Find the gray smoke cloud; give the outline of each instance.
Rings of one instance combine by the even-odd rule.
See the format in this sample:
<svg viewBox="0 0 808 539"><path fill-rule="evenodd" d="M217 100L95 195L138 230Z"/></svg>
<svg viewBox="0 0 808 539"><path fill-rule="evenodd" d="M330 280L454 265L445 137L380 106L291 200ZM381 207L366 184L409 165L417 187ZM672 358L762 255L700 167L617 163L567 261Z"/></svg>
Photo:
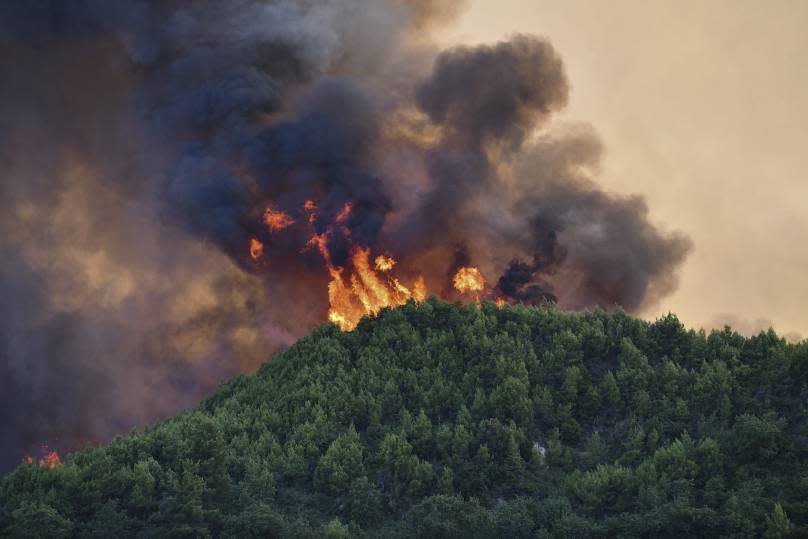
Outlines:
<svg viewBox="0 0 808 539"><path fill-rule="evenodd" d="M446 126L450 133L449 140L457 146L480 150L487 145L505 145L510 149L519 149L527 135L548 118L550 113L563 107L567 103L568 85L561 59L548 42L531 36L518 35L510 40L493 46L460 47L448 51L437 57L432 74L416 90L416 101L421 110L435 123Z"/></svg>
<svg viewBox="0 0 808 539"><path fill-rule="evenodd" d="M677 283L676 271L692 247L690 239L680 233L662 233L650 222L646 202L639 196L620 196L603 192L590 178L587 173L598 166L603 147L590 131L581 129L540 138L520 155L514 173L519 185L525 186L525 193L517 203L517 209L533 227L535 242L533 258L534 275L550 282L562 306L569 308L619 305L634 313L647 304L652 304L675 290Z"/></svg>
<svg viewBox="0 0 808 539"><path fill-rule="evenodd" d="M323 234L335 264L344 263L353 244L393 254L403 275L423 274L430 289L451 296L446 279L459 264L479 266L491 283L486 295L527 303L549 299L569 308L620 305L637 312L675 290L677 273L691 246L686 236L656 229L641 197L606 194L593 180L602 149L592 131L548 128L553 113L565 106L570 88L560 56L546 39L520 35L495 45L436 50L428 35L458 13L463 4L444 0L350 0L126 1L93 0L25 2L13 0L0 4L0 161L4 171L0 191L0 343L0 469L6 470L43 442L63 451L98 441L195 403L225 377L254 368L326 317L328 277L318 250L303 248L312 234ZM268 206L287 212L294 223L281 234L271 232L261 219ZM266 246L259 263L250 256L251 239ZM301 209L308 200L317 202L316 216Z"/></svg>

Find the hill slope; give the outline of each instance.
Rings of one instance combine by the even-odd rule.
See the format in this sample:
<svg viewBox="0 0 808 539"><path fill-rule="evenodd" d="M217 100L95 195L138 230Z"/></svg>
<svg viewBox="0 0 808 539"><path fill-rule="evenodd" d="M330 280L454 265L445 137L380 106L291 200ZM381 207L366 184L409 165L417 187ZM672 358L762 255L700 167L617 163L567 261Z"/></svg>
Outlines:
<svg viewBox="0 0 808 539"><path fill-rule="evenodd" d="M790 346L771 332L747 339L731 332L687 332L673 315L648 324L619 312L564 313L553 308L463 307L433 300L421 305L410 304L363 322L350 334L325 325L262 367L256 375L232 378L199 407L141 432L117 438L108 446L74 454L61 466L50 468L24 463L0 483L0 535L15 537L321 537L591 537L771 536L800 535L808 524L808 445L805 434L808 343Z"/></svg>

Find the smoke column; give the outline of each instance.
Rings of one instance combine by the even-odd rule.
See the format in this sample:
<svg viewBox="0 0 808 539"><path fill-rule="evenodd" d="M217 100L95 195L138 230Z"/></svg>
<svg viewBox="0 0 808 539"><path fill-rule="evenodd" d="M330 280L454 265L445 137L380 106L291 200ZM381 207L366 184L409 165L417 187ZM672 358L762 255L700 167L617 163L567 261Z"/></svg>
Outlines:
<svg viewBox="0 0 808 539"><path fill-rule="evenodd" d="M43 442L65 451L96 442L194 404L226 376L251 369L327 317L329 269L346 267L357 246L395 257L401 279L422 275L430 291L453 298L447 279L460 264L477 266L488 281L485 297L530 303L551 300L568 309L619 305L636 313L675 290L678 271L692 245L685 235L660 231L651 222L643 198L606 193L593 181L603 148L589 127L550 128L552 115L565 106L570 88L560 55L547 40L525 35L487 46L436 50L428 36L458 12L458 2L434 0L257 0L211 1L10 0L0 4L0 206L0 429L0 471L6 471Z"/></svg>

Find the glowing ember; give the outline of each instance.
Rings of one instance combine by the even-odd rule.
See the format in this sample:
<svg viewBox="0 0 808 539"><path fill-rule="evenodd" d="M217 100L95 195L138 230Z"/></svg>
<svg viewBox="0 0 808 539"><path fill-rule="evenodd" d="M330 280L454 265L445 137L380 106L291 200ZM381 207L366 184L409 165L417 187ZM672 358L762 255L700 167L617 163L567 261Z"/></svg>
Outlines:
<svg viewBox="0 0 808 539"><path fill-rule="evenodd" d="M314 201L310 200L306 200L303 206L304 211L308 213L308 219L309 223L313 223L316 219L316 211L317 207Z"/></svg>
<svg viewBox="0 0 808 539"><path fill-rule="evenodd" d="M263 251L264 247L262 243L256 239L250 239L250 255L255 261L263 256Z"/></svg>
<svg viewBox="0 0 808 539"><path fill-rule="evenodd" d="M485 279L476 267L461 267L456 273L453 279L453 283L456 290L461 293L474 292L476 293L482 291L485 285Z"/></svg>
<svg viewBox="0 0 808 539"><path fill-rule="evenodd" d="M501 297L494 300L496 301L496 305L500 308L502 308L505 306L506 302L507 301L503 298Z"/></svg>
<svg viewBox="0 0 808 539"><path fill-rule="evenodd" d="M394 259L388 256L380 255L375 258L374 264L375 263L376 270L386 272L392 270L396 263Z"/></svg>
<svg viewBox="0 0 808 539"><path fill-rule="evenodd" d="M268 227L270 232L276 232L284 229L295 223L295 220L283 211L276 211L269 207L265 211L263 217L264 222Z"/></svg>
<svg viewBox="0 0 808 539"><path fill-rule="evenodd" d="M336 217L336 222L340 223L344 223L349 217L352 210L352 204L349 202L344 205L344 207Z"/></svg>

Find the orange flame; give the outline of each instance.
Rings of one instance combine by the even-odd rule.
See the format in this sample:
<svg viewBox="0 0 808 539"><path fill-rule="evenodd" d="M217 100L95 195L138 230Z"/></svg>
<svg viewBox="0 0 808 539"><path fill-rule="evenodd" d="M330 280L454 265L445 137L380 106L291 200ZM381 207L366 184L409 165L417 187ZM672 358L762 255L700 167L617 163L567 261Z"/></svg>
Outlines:
<svg viewBox="0 0 808 539"><path fill-rule="evenodd" d="M410 299L417 301L425 301L427 293L423 277L417 279L411 291L395 277L385 278L374 270L370 263L370 248L355 246L351 254L350 260L353 272L350 276L350 287L343 278L344 267L334 267L321 239L316 235L316 243L324 254L331 278L328 288L330 305L328 319L345 331L352 330L363 316L377 314L382 308L403 305Z"/></svg>
<svg viewBox="0 0 808 539"><path fill-rule="evenodd" d="M250 256L255 260L257 260L263 256L264 245L261 242L254 238L250 239Z"/></svg>
<svg viewBox="0 0 808 539"><path fill-rule="evenodd" d="M421 302L426 301L428 293L423 276L419 276L416 280L414 286L412 298L417 302Z"/></svg>
<svg viewBox="0 0 808 539"><path fill-rule="evenodd" d="M349 217L352 210L352 205L350 202L346 202L343 208L340 212L336 217L336 223L344 223Z"/></svg>
<svg viewBox="0 0 808 539"><path fill-rule="evenodd" d="M41 467L53 468L61 464L61 459L56 451L49 451L43 458L38 460L38 465Z"/></svg>
<svg viewBox="0 0 808 539"><path fill-rule="evenodd" d="M396 263L396 260L391 257L384 255L380 255L375 258L375 268L379 271L386 272L392 270Z"/></svg>
<svg viewBox="0 0 808 539"><path fill-rule="evenodd" d="M352 202L347 202L333 218L332 222L315 231L314 223L318 222L318 204L310 199L303 203L301 212L305 216L311 230L311 236L302 250L316 249L323 258L329 278L327 288L329 304L327 319L345 331L353 330L363 316L378 314L383 308L402 305L411 300L422 302L427 299L428 291L423 276L419 275L414 282L405 284L393 272L399 262L388 254L379 254L372 258L371 248L351 241L349 223L353 209ZM454 286L460 294L473 293L479 305L479 293L485 289L486 281L476 267L461 267L452 278ZM267 207L263 215L263 220L271 233L282 231L297 222L285 212ZM348 259L345 263L335 264L329 246L336 232L351 244ZM264 245L256 239L250 239L250 255L256 260L264 255Z"/></svg>
<svg viewBox="0 0 808 539"><path fill-rule="evenodd" d="M295 223L295 220L286 213L279 210L278 211L274 210L270 207L267 207L263 216L264 223L268 226L270 232L276 232L284 229Z"/></svg>
<svg viewBox="0 0 808 539"><path fill-rule="evenodd" d="M41 447L43 457L36 460L36 465L40 467L53 468L62 464L60 457L56 451L49 450L48 446L43 444ZM23 461L30 465L34 465L34 458L30 455L26 455Z"/></svg>
<svg viewBox="0 0 808 539"><path fill-rule="evenodd" d="M485 279L476 267L460 267L453 278L453 283L456 290L461 293L474 292L476 293L482 291L485 285Z"/></svg>

